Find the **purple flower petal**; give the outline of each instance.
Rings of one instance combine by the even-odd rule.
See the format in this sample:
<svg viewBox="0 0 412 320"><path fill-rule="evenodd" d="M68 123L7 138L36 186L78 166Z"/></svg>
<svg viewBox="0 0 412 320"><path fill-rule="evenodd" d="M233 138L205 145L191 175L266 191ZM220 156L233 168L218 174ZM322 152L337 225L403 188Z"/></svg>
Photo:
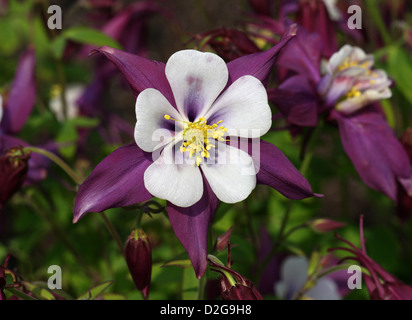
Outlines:
<svg viewBox="0 0 412 320"><path fill-rule="evenodd" d="M412 178L408 156L400 143L375 104L371 106L349 116L345 116L335 111L332 115L338 122L341 140L345 150L363 181L371 188L383 193L396 202L397 194L397 180L407 189L406 191L411 194L412 190L411 185Z"/></svg>
<svg viewBox="0 0 412 320"><path fill-rule="evenodd" d="M136 96L142 91L148 88L153 88L159 90L169 101L174 107L175 104L171 88L165 74L165 64L160 62L154 61L132 54L116 49L105 46L92 51L92 53L100 53L113 62L122 73L128 82Z"/></svg>
<svg viewBox="0 0 412 320"><path fill-rule="evenodd" d="M295 36L296 32L296 25L291 25L285 32L280 42L269 50L241 57L230 62L227 65L229 72L229 79L228 86L239 78L245 75L250 75L255 77L258 79L266 86L268 77L272 68L281 49Z"/></svg>
<svg viewBox="0 0 412 320"><path fill-rule="evenodd" d="M304 75L296 75L289 78L285 81L277 88L269 92L269 100L274 103L279 110L286 118L290 122L299 126L316 126L318 119L318 109L319 103L318 98L314 89L309 82L309 79Z"/></svg>
<svg viewBox="0 0 412 320"><path fill-rule="evenodd" d="M204 192L201 200L191 207L185 208L178 207L168 202L168 213L170 221L176 236L188 253L197 277L201 278L205 272L207 267L207 236L208 228L216 209L218 202L217 198L213 193L205 178L204 181Z"/></svg>
<svg viewBox="0 0 412 320"><path fill-rule="evenodd" d="M298 200L313 196L319 197L323 195L313 193L310 185L308 182L287 158L277 147L265 141L261 140L260 143L260 160L256 158L258 156L252 153L251 155L255 162L255 165L260 162L260 168L257 174L257 183L267 185L279 191L281 194L290 199ZM249 151L253 148L249 147Z"/></svg>
<svg viewBox="0 0 412 320"><path fill-rule="evenodd" d="M100 212L110 208L122 207L131 205L148 200L153 196L144 188L143 175L148 166L152 163L150 154L143 152L135 143L122 147L118 148L99 163L90 175L79 188L75 203L74 215L73 222L76 223L86 212Z"/></svg>
<svg viewBox="0 0 412 320"><path fill-rule="evenodd" d="M322 40L317 33L309 33L303 28L299 28L296 35L295 39L282 49L278 58L277 65L304 75L314 83L317 83L320 79L320 68L321 54L323 46Z"/></svg>
<svg viewBox="0 0 412 320"><path fill-rule="evenodd" d="M6 104L2 121L2 129L8 133L16 133L20 131L25 123L35 103L36 97L35 70L35 53L33 48L31 48L21 56L11 89Z"/></svg>

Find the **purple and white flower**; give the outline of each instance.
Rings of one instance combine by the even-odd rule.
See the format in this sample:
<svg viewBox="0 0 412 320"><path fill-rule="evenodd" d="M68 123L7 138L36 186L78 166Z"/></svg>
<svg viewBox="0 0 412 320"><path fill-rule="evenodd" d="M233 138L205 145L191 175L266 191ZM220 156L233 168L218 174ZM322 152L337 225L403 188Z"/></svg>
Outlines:
<svg viewBox="0 0 412 320"><path fill-rule="evenodd" d="M271 128L271 111L268 103L266 89L258 79L249 75L242 76L234 82L225 90L229 75L225 61L213 53L205 53L192 50L183 50L172 55L166 65L165 74L171 86L177 107L177 111L158 90L150 88L143 91L138 97L136 103L136 115L135 142L144 152L154 152L158 147L162 148L161 155L144 172L144 183L147 190L154 196L167 200L180 207L190 207L200 200L203 194L203 175L219 200L228 203L235 203L246 199L256 185L256 174L246 174L247 168L253 165L253 159L247 152L233 147L226 144L226 137L258 138ZM161 144L153 138L159 128L167 131Z"/></svg>
<svg viewBox="0 0 412 320"><path fill-rule="evenodd" d="M181 51L171 56L167 64L151 60L108 47L103 47L97 50L116 65L126 78L136 96L136 115L135 142L114 151L101 162L79 188L75 204L73 221L77 222L86 212L99 212L111 208L129 206L149 199L154 196L167 200L168 216L176 236L187 251L197 276L201 277L207 268L207 231L220 199L231 204L244 200L258 183L269 185L290 199L302 199L314 195L308 182L285 156L273 145L258 138L270 128L271 117L264 86L280 50L294 35L295 28L290 28L278 45L266 51L241 57L226 64L217 55L189 50ZM241 139L248 147L247 152L226 144L228 134ZM259 172L247 175L241 174L243 169L256 166L259 155ZM238 164L222 161L227 154L228 150ZM249 153L253 144L258 144L260 151L258 155ZM244 139L240 129L247 129L253 134Z"/></svg>
<svg viewBox="0 0 412 320"><path fill-rule="evenodd" d="M391 98L391 93L390 86L392 82L388 77L385 71L373 69L374 59L373 55L367 55L361 48L345 45L337 52L332 56L325 66L326 72L318 86L319 93L324 97L326 105L330 106L334 105L337 110L344 114L351 114L372 103L384 99Z"/></svg>

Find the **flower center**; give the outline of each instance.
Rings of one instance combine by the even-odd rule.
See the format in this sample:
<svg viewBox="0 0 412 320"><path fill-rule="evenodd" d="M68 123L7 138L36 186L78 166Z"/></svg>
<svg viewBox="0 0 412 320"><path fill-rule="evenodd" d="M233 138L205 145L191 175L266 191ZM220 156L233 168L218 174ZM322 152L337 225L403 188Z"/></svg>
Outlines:
<svg viewBox="0 0 412 320"><path fill-rule="evenodd" d="M188 152L191 159L195 154L196 158L196 163L198 167L201 164L204 158L209 158L210 156L209 150L216 147L213 143L213 139L219 141L225 141L223 136L227 130L225 127L218 125L223 122L221 120L209 126L206 119L202 117L198 121L194 122L190 122L174 119L168 115L163 116L166 120L170 120L182 122L184 124L183 129L183 142L180 148L181 153Z"/></svg>
<svg viewBox="0 0 412 320"><path fill-rule="evenodd" d="M352 67L360 67L364 69L367 69L369 65L368 61L361 64L357 61L351 60L348 56L344 61L343 63L338 66L338 71L342 71L348 69Z"/></svg>

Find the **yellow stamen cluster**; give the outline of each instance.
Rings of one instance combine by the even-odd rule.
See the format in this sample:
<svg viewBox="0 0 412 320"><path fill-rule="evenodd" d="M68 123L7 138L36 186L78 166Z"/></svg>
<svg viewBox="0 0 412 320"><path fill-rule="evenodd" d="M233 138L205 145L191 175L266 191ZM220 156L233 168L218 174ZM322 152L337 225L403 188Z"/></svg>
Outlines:
<svg viewBox="0 0 412 320"><path fill-rule="evenodd" d="M348 56L344 61L343 63L338 66L338 71L342 71L348 69L352 67L360 67L365 69L368 68L369 64L368 62L365 62L361 64L360 65L359 61L351 61L351 60Z"/></svg>
<svg viewBox="0 0 412 320"><path fill-rule="evenodd" d="M361 96L362 93L355 87L351 87L353 88L347 93L346 97L349 98L357 97Z"/></svg>
<svg viewBox="0 0 412 320"><path fill-rule="evenodd" d="M212 125L208 125L206 119L202 117L198 121L194 122L190 122L173 119L168 115L163 116L167 120L179 121L184 123L183 134L183 142L180 148L181 153L188 152L191 159L195 154L196 158L196 163L198 167L201 164L204 158L209 158L210 154L209 151L216 146L211 143L212 138L219 141L225 141L223 136L227 130L225 127L218 125L223 122L221 120Z"/></svg>

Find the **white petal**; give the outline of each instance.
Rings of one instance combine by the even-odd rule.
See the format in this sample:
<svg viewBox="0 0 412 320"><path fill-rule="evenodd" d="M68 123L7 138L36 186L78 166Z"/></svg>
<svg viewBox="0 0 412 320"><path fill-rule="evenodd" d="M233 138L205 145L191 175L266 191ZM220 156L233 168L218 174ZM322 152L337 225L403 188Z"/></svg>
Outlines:
<svg viewBox="0 0 412 320"><path fill-rule="evenodd" d="M268 103L268 99L266 90L262 83L255 77L247 75L239 78L223 93L204 116L210 125L223 119L221 125L228 129L228 135L248 138L257 138L267 133L271 126L272 122L272 114Z"/></svg>
<svg viewBox="0 0 412 320"><path fill-rule="evenodd" d="M316 286L306 292L306 296L314 300L341 300L341 298L338 291L338 287L336 283L332 280L327 278L322 278L317 282Z"/></svg>
<svg viewBox="0 0 412 320"><path fill-rule="evenodd" d="M254 169L253 159L245 152L241 150L219 142L216 145L215 155L203 160L205 160L200 166L211 188L220 201L227 203L236 203L245 200L250 194L256 186L256 175Z"/></svg>
<svg viewBox="0 0 412 320"><path fill-rule="evenodd" d="M166 63L165 73L172 89L176 104L179 111L182 115L186 115L187 120L193 121L201 113L209 108L225 87L228 80L228 70L225 61L215 54L211 53L205 53L194 50L182 50L172 55Z"/></svg>
<svg viewBox="0 0 412 320"><path fill-rule="evenodd" d="M287 258L283 263L281 269L281 278L287 287L289 292L294 294L298 292L302 288L305 283L307 279L307 273L309 264L307 258L302 256L293 256Z"/></svg>
<svg viewBox="0 0 412 320"><path fill-rule="evenodd" d="M172 118L179 120L182 119L177 110L173 108L166 98L157 89L150 88L141 92L137 98L135 108L137 121L135 127L134 137L137 144L141 149L147 152L151 152L158 148L163 146L171 142L176 132L181 131L182 123L171 120L166 120L163 116L168 115Z"/></svg>
<svg viewBox="0 0 412 320"><path fill-rule="evenodd" d="M152 164L147 168L144 174L144 183L146 188L153 196L167 200L179 207L188 207L193 205L200 200L203 194L203 179L200 170L195 164L189 165L184 163L182 164L176 164L174 152L178 152L173 144L171 143L165 147L160 157Z"/></svg>

